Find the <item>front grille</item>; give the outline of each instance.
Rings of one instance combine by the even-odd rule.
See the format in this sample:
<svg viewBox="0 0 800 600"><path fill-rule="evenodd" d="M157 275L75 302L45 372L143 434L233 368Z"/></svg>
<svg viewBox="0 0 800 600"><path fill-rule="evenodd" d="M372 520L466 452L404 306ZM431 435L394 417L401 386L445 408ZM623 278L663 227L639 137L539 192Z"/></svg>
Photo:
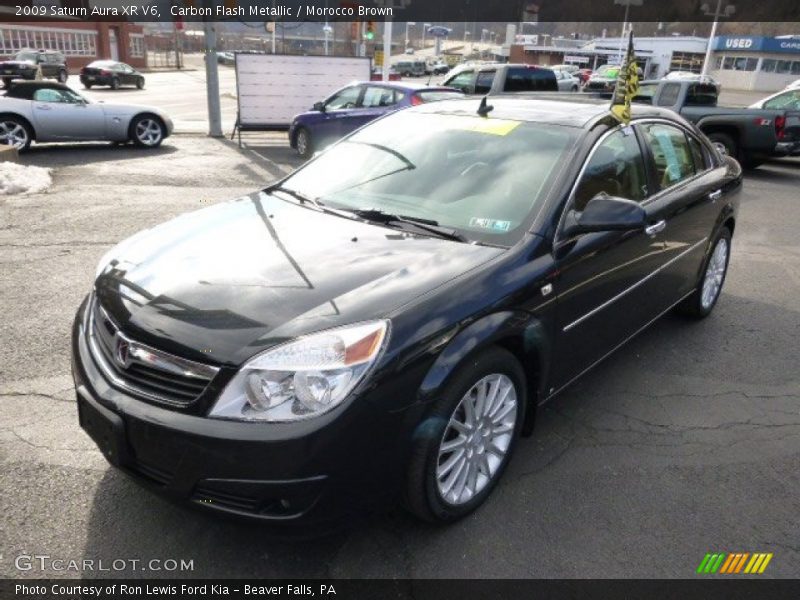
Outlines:
<svg viewBox="0 0 800 600"><path fill-rule="evenodd" d="M173 406L186 407L200 396L219 370L215 367L181 358L129 339L108 316L95 298L90 309L88 329L90 350L98 366L113 386L143 398Z"/></svg>

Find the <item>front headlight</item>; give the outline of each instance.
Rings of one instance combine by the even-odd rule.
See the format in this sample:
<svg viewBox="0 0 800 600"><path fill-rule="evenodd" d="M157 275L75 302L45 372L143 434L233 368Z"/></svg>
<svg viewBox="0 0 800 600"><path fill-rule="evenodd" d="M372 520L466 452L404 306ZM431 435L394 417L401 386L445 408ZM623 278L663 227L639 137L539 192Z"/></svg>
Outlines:
<svg viewBox="0 0 800 600"><path fill-rule="evenodd" d="M295 421L321 415L339 405L363 378L381 353L388 339L389 322L382 320L333 329L306 336L263 352L248 361L228 384L210 412L209 417L241 420L279 422Z"/></svg>

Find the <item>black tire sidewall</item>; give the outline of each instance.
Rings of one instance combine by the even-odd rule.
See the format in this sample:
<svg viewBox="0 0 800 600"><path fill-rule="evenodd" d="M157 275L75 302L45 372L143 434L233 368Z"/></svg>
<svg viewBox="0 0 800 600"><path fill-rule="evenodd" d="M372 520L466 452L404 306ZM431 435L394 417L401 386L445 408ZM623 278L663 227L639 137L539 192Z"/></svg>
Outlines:
<svg viewBox="0 0 800 600"><path fill-rule="evenodd" d="M720 133L711 133L707 135L710 141L719 143L725 147L729 156L734 158L738 158L738 147L734 139L729 134L718 132Z"/></svg>
<svg viewBox="0 0 800 600"><path fill-rule="evenodd" d="M132 120L129 128L131 141L138 147L152 149L159 147L165 138L166 130L164 125L159 118L157 118L149 114L142 114L144 115L139 115ZM158 143L154 145L147 145L141 142L136 135L136 127L142 119L152 119L159 123L161 130L161 136Z"/></svg>
<svg viewBox="0 0 800 600"><path fill-rule="evenodd" d="M141 78L141 77L137 80L136 87L139 89L143 89L145 84L144 78Z"/></svg>
<svg viewBox="0 0 800 600"><path fill-rule="evenodd" d="M467 515L479 507L487 499L502 476L511 458L525 418L527 391L527 384L523 368L511 353L499 347L492 347L476 353L465 359L445 385L427 415L425 421L418 429L413 445L406 497L406 502L413 512L426 520L443 523L452 522ZM452 505L444 501L439 493L436 476L440 443L448 422L465 393L483 377L495 373L506 374L515 385L518 399L517 416L514 434L504 459L493 478L484 489L468 502L462 505Z"/></svg>
<svg viewBox="0 0 800 600"><path fill-rule="evenodd" d="M113 78L110 85L111 89L115 90L119 89L120 85L119 79L115 78Z"/></svg>

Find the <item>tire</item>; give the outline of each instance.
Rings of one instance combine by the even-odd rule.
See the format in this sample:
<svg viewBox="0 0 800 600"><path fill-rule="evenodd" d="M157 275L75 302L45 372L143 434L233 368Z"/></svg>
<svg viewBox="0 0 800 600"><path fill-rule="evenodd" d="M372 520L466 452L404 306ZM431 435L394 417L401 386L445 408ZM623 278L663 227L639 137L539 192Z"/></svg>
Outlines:
<svg viewBox="0 0 800 600"><path fill-rule="evenodd" d="M730 257L732 234L728 227L722 227L710 247L710 251L704 259L701 272L701 276L692 294L683 301L676 309L678 313L697 319L705 318L712 312L719 298L725 279ZM724 252L724 256L720 262L720 252Z"/></svg>
<svg viewBox="0 0 800 600"><path fill-rule="evenodd" d="M136 88L140 90L144 88L145 84L145 81L143 77L141 77L137 79L136 84Z"/></svg>
<svg viewBox="0 0 800 600"><path fill-rule="evenodd" d="M120 82L118 78L114 77L111 82L110 87L114 90L118 90L120 87Z"/></svg>
<svg viewBox="0 0 800 600"><path fill-rule="evenodd" d="M13 84L13 78L3 78L3 81L4 89L9 89Z"/></svg>
<svg viewBox="0 0 800 600"><path fill-rule="evenodd" d="M507 466L524 422L526 391L526 380L522 367L511 353L499 347L492 347L465 360L442 390L412 442L404 496L405 504L409 511L424 520L437 523L449 523L464 517L476 509L488 498ZM505 389L509 390L499 405L489 405L491 421L484 416L484 424L471 432L462 423L470 424L465 407L472 406L482 412L476 388L479 388L488 382L487 395ZM500 431L491 438L486 427L490 422ZM460 426L452 425L457 420Z"/></svg>
<svg viewBox="0 0 800 600"><path fill-rule="evenodd" d="M14 146L19 151L24 151L29 148L33 139L33 134L31 128L24 120L12 115L0 116L0 144Z"/></svg>
<svg viewBox="0 0 800 600"><path fill-rule="evenodd" d="M748 170L752 170L757 168L763 164L764 160L762 159L754 158L747 155L743 155L741 161L741 165L744 169Z"/></svg>
<svg viewBox="0 0 800 600"><path fill-rule="evenodd" d="M295 136L295 147L299 155L304 158L309 158L314 153L312 136L309 130L304 127L300 127Z"/></svg>
<svg viewBox="0 0 800 600"><path fill-rule="evenodd" d="M572 92L578 92L578 86L576 85L577 86L573 86L571 89Z"/></svg>
<svg viewBox="0 0 800 600"><path fill-rule="evenodd" d="M724 149L726 154L734 158L738 158L738 151L739 153L738 145L734 138L728 134L720 132L714 132L707 135L708 139L720 150Z"/></svg>
<svg viewBox="0 0 800 600"><path fill-rule="evenodd" d="M57 78L58 82L63 84L67 82L68 77L68 73L66 71L62 70L58 72Z"/></svg>
<svg viewBox="0 0 800 600"><path fill-rule="evenodd" d="M156 148L161 144L166 135L165 125L159 118L151 114L143 114L137 116L132 120L129 131L129 137L137 146L149 148Z"/></svg>
<svg viewBox="0 0 800 600"><path fill-rule="evenodd" d="M92 89L92 85L94 84L88 83L84 83L84 88L88 90Z"/></svg>

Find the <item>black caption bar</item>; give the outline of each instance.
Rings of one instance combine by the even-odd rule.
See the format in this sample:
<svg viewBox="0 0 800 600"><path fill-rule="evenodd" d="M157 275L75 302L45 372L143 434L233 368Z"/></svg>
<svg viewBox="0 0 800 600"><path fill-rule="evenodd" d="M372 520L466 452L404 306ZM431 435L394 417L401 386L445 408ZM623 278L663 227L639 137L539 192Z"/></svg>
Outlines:
<svg viewBox="0 0 800 600"><path fill-rule="evenodd" d="M185 21L220 20L262 21L269 20L292 21L326 21L381 20L388 17L398 21L476 22L589 22L622 21L629 3L628 20L637 22L713 21L719 0L671 0L667 2L656 0L331 0L34 0L1 0L0 5L0 21L61 20L122 20L155 22L181 19ZM800 22L800 3L796 0L721 0L720 11L726 21L783 22Z"/></svg>
<svg viewBox="0 0 800 600"><path fill-rule="evenodd" d="M93 598L104 600L119 600L163 597L174 600L241 599L259 599L304 600L313 598L323 600L497 600L578 598L582 599L645 598L654 600L686 598L723 599L768 598L775 600L800 598L800 580L722 579L670 580L399 580L163 580L0 580L0 599L73 600Z"/></svg>

